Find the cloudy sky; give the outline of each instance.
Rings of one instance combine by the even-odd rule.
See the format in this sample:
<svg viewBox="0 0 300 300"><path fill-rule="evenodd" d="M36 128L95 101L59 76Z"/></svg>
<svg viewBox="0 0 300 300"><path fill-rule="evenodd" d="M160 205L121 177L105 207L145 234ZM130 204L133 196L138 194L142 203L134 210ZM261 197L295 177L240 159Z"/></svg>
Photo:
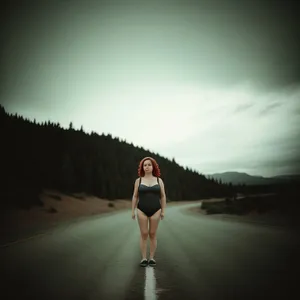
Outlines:
<svg viewBox="0 0 300 300"><path fill-rule="evenodd" d="M300 172L300 72L299 53L300 25L296 23L300 11L295 1L248 1L240 0L226 1L206 0L190 1L93 1L89 0L39 1L19 1L2 8L1 15L1 103L9 113L17 113L38 121L52 120L67 128L71 120L77 129L82 125L85 131L112 134L168 158L175 158L179 164L190 167L206 174L228 171L240 171L255 175L270 176Z"/></svg>

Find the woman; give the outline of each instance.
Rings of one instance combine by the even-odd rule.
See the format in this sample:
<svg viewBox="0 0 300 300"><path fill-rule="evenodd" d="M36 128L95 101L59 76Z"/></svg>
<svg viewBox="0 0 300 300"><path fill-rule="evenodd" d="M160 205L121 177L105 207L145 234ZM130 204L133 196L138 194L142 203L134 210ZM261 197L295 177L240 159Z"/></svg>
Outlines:
<svg viewBox="0 0 300 300"><path fill-rule="evenodd" d="M138 176L140 177L135 180L133 197L132 200L132 218L135 219L135 209L137 204L137 214L140 231L140 246L142 258L140 265L144 267L148 266L155 266L156 264L154 257L157 246L157 241L156 234L159 222L159 220L164 218L166 205L166 198L164 184L161 178L159 178L160 174L160 170L156 161L150 157L146 157L141 160L138 169ZM148 234L150 239L150 253L149 262L147 259L147 244ZM148 222L149 224L149 230L148 227Z"/></svg>

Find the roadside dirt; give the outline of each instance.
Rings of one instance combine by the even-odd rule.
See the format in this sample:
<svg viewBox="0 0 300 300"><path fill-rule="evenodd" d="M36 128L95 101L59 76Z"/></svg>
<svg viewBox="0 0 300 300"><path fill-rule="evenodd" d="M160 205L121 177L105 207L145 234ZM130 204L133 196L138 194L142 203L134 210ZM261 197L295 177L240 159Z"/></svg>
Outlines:
<svg viewBox="0 0 300 300"><path fill-rule="evenodd" d="M63 194L57 191L46 190L39 196L44 205L40 207L34 207L28 210L23 210L21 209L8 211L4 214L1 214L0 241L15 240L22 236L27 236L38 231L42 231L62 223L75 220L82 217L86 217L99 214L109 213L131 208L131 202L123 199L119 199L111 201L83 194L75 194L69 195Z"/></svg>

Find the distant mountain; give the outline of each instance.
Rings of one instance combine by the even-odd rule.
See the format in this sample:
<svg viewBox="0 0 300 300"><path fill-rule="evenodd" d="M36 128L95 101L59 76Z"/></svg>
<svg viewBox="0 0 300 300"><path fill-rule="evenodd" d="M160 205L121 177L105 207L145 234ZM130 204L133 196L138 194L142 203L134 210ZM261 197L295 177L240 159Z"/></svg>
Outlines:
<svg viewBox="0 0 300 300"><path fill-rule="evenodd" d="M288 180L300 180L300 174L295 174L291 175L279 175L272 178L276 178Z"/></svg>
<svg viewBox="0 0 300 300"><path fill-rule="evenodd" d="M300 174L290 175L280 175L272 177L254 176L246 173L240 172L230 171L228 172L209 174L204 175L208 178L212 178L223 181L221 182L224 183L230 183L230 182L234 185L240 184L253 185L273 184L286 182L288 181L295 180L300 181Z"/></svg>

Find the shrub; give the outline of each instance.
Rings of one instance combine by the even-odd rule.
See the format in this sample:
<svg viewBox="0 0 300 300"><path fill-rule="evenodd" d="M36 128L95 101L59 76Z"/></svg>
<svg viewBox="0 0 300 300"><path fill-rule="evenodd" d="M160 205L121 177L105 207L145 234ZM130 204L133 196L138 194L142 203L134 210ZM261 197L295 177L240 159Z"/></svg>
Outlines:
<svg viewBox="0 0 300 300"><path fill-rule="evenodd" d="M217 214L224 213L224 205L221 205L224 203L220 203L220 201L218 204L214 203L207 208L206 210L207 214Z"/></svg>

